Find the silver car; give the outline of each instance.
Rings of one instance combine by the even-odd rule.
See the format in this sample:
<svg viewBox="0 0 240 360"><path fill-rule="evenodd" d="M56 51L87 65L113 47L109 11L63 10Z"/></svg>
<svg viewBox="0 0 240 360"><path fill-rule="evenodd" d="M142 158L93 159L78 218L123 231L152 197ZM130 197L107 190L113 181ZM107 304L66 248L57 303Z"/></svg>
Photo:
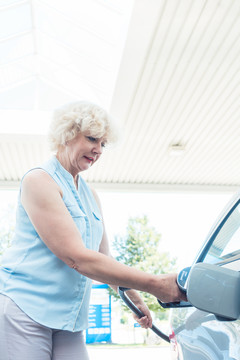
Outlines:
<svg viewBox="0 0 240 360"><path fill-rule="evenodd" d="M220 216L211 230L204 245L197 256L191 269L183 271L183 283L180 284L187 293L189 304L168 304L168 307L175 307L171 311L170 319L172 330L170 337L172 356L173 359L182 360L240 360L240 314L240 192L232 200ZM181 282L181 272L179 276Z"/></svg>
<svg viewBox="0 0 240 360"><path fill-rule="evenodd" d="M171 310L170 318L171 330L169 334L165 334L153 325L153 331L171 344L171 351L172 359L177 360L240 360L240 192L232 200L224 210L212 228L203 246L191 267L182 270L178 277L178 284L182 291L186 292L189 302L172 303L164 304L159 301L160 305ZM125 289L120 288L119 292L121 296L131 309L136 312L125 295Z"/></svg>

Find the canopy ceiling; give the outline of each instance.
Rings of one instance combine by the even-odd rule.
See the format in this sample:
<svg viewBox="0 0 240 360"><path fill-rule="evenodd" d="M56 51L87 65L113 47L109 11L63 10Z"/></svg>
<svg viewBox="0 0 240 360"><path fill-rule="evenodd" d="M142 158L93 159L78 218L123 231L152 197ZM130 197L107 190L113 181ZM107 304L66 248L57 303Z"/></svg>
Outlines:
<svg viewBox="0 0 240 360"><path fill-rule="evenodd" d="M83 98L96 102L108 109L117 120L124 131L123 139L117 147L107 150L97 164L82 176L95 186L111 189L154 190L168 189L173 190L206 190L233 191L240 187L240 106L240 2L236 0L157 0L117 1L87 0L83 1L35 0L29 1L7 0L0 3L0 113L1 117L0 152L0 184L6 187L16 185L25 171L32 166L36 166L49 156L45 135L52 109L63 103Z"/></svg>

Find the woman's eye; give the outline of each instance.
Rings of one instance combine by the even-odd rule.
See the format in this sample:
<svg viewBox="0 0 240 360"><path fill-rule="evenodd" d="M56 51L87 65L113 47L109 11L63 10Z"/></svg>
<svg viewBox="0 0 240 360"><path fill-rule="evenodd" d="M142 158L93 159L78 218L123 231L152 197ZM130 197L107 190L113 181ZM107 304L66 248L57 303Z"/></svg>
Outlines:
<svg viewBox="0 0 240 360"><path fill-rule="evenodd" d="M98 143L96 142L100 141L100 139L90 136L85 137L91 142ZM103 141L101 144L101 147L105 147L106 145L105 141L104 143Z"/></svg>
<svg viewBox="0 0 240 360"><path fill-rule="evenodd" d="M90 140L92 142L96 142L97 139L93 137L89 136L87 137L89 141Z"/></svg>

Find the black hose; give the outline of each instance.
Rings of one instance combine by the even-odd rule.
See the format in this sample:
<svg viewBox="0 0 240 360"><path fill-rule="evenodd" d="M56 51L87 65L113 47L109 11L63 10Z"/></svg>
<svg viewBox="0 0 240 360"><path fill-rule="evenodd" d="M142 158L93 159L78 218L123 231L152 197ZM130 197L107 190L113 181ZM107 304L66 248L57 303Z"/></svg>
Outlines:
<svg viewBox="0 0 240 360"><path fill-rule="evenodd" d="M119 287L118 290L118 292L121 298L124 302L129 308L132 311L140 318L144 316L146 315L138 309L135 305L129 298L125 293L125 291L130 290L129 288ZM164 340L170 343L170 341L169 336L160 331L153 323L151 329L151 330L160 337Z"/></svg>

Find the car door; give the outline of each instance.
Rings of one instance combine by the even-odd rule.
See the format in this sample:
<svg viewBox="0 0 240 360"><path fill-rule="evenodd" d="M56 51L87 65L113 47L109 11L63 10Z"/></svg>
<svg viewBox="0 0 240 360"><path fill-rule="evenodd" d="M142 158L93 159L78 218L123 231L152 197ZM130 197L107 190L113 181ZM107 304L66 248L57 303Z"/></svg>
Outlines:
<svg viewBox="0 0 240 360"><path fill-rule="evenodd" d="M240 279L239 275L240 269L240 194L237 194L219 217L210 232L190 271L189 276L186 280L186 289L192 306L186 307L185 304L168 304L168 307L175 307L171 311L170 321L172 330L170 335L172 358L180 360L240 360L240 322L239 318L240 308ZM191 282L191 275L193 277L194 267L204 271L199 273ZM230 285L232 278L225 277L225 273L234 279L231 293Z"/></svg>

